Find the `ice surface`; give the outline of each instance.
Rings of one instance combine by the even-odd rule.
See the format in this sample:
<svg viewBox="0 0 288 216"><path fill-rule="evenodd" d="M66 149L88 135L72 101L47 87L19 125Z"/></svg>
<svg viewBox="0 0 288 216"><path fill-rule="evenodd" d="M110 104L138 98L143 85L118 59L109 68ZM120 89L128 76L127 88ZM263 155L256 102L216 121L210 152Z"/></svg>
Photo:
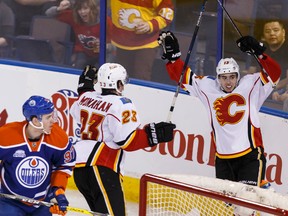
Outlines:
<svg viewBox="0 0 288 216"><path fill-rule="evenodd" d="M66 195L70 205L72 207L82 208L83 209L90 210L84 198L81 193L77 190L68 190L70 189L66 190ZM130 216L137 216L138 214L138 203L127 202L127 206L126 204L127 210L127 215ZM67 216L84 216L88 214L77 213L77 212L68 211L66 215Z"/></svg>

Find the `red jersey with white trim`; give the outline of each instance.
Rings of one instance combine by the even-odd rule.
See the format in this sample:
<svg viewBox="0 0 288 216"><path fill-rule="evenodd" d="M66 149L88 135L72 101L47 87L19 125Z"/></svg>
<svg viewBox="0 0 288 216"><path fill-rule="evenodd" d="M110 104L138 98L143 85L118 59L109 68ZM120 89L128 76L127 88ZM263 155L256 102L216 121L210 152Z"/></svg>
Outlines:
<svg viewBox="0 0 288 216"><path fill-rule="evenodd" d="M75 152L72 144L68 141L68 137L65 131L56 124L52 126L51 134L42 134L40 140L34 142L29 140L26 134L25 129L27 125L27 121L21 122L13 122L0 127L0 139L1 181L1 192L11 194L20 195L40 200L45 198L50 185L53 186L60 186L66 188L67 181L66 179L71 176L73 168L75 164Z"/></svg>
<svg viewBox="0 0 288 216"><path fill-rule="evenodd" d="M113 26L112 27L112 43L118 47L128 50L133 50L147 48L154 48L158 46L157 39L159 35L159 31L163 29L169 25L172 21L174 17L174 6L172 0L147 0L143 1L135 0L111 0L111 13ZM140 20L147 21L150 27L150 32L143 34L135 34L135 28L137 24Z"/></svg>
<svg viewBox="0 0 288 216"><path fill-rule="evenodd" d="M72 105L70 112L76 122L81 125L81 140L75 144L75 149L77 153L76 167L99 165L107 167L118 173L121 173L124 161L124 151L134 151L142 148L149 147L147 135L144 130L139 128L140 124L140 120L136 108L130 99L122 96L112 95L102 95L94 91L83 93L76 102Z"/></svg>
<svg viewBox="0 0 288 216"><path fill-rule="evenodd" d="M221 90L218 82L215 77L207 76L197 76L188 68L184 76L183 85L189 92L190 94L199 98L209 113L209 117L213 132L212 135L212 140L216 145L216 154L221 158L233 158L245 155L255 148L263 145L263 142L260 128L259 111L264 102L273 90L272 85L267 81L267 77L262 73L249 74L240 79L238 86L230 93L226 93ZM279 80L281 72L279 65L275 61L268 57L264 60L261 60L264 67L274 82L277 83ZM183 61L179 59L174 64L170 63L167 64L167 69L172 79L176 80L183 67Z"/></svg>

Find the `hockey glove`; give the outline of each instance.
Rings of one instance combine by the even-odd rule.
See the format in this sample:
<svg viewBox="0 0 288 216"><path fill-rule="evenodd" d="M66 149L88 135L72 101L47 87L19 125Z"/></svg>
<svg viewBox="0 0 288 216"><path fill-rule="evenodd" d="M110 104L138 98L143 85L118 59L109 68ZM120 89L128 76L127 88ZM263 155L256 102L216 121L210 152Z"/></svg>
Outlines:
<svg viewBox="0 0 288 216"><path fill-rule="evenodd" d="M160 57L164 60L167 59L170 61L174 61L180 58L181 54L179 47L178 41L174 34L172 32L169 31L165 32L159 33L158 44L162 46L163 52L162 57Z"/></svg>
<svg viewBox="0 0 288 216"><path fill-rule="evenodd" d="M94 91L94 85L97 81L97 78L98 70L96 67L89 65L87 65L83 70L83 71L79 78L78 87L77 91L79 95L87 91Z"/></svg>
<svg viewBox="0 0 288 216"><path fill-rule="evenodd" d="M64 216L65 214L66 216L67 211L62 211L60 210L58 205L56 204L52 206L49 208L50 213Z"/></svg>
<svg viewBox="0 0 288 216"><path fill-rule="evenodd" d="M258 41L254 38L251 36L244 36L242 37L236 41L237 45L243 53L244 51L250 55L252 54L253 55L259 56L263 54L263 53L266 49L266 48L263 43Z"/></svg>
<svg viewBox="0 0 288 216"><path fill-rule="evenodd" d="M260 184L260 187L264 189L270 189L271 188L271 184L266 180L262 180Z"/></svg>
<svg viewBox="0 0 288 216"><path fill-rule="evenodd" d="M145 130L147 134L149 142L149 144L151 147L163 142L168 142L172 140L173 138L173 129L177 128L176 127L176 125L172 123L161 122L159 123L151 123L145 126Z"/></svg>
<svg viewBox="0 0 288 216"><path fill-rule="evenodd" d="M58 187L53 187L48 195L49 199L51 199L55 198L60 211L65 212L67 207L69 204L69 203L66 197L63 189ZM49 208L55 208L56 208L54 204L54 207L53 206Z"/></svg>

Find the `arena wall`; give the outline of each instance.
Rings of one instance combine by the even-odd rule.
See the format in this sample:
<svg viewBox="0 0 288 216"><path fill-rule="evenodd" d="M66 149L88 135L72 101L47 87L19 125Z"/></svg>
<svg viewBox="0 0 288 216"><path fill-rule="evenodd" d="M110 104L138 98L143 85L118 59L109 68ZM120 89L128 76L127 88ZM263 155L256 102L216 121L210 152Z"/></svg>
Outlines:
<svg viewBox="0 0 288 216"><path fill-rule="evenodd" d="M126 154L126 158L124 178L124 185L125 195L128 200L138 201L139 185L139 179L144 173L159 174L172 174L195 175L214 177L214 151L213 147L210 143L210 127L205 109L198 99L182 93L177 98L175 109L172 116L172 122L176 124L177 128L174 137L174 141L161 144L155 147ZM72 69L68 69L43 67L36 65L29 66L3 63L0 62L0 75L1 79L0 92L0 126L7 122L24 120L21 109L24 101L32 95L38 94L52 99L58 110L59 123L66 131L73 141L79 130L68 112L73 102L78 98L76 92L80 71ZM260 114L267 161L267 166L266 179L270 181L277 192L286 194L288 190L288 173L284 171L284 165L287 164L287 154L288 150L287 139L288 124L286 118L281 117L261 112ZM135 80L132 79L130 83L126 87L124 95L132 99L138 109L142 124L141 127L150 122L166 121L171 104L174 95L175 87ZM71 178L69 185L70 188L76 188Z"/></svg>

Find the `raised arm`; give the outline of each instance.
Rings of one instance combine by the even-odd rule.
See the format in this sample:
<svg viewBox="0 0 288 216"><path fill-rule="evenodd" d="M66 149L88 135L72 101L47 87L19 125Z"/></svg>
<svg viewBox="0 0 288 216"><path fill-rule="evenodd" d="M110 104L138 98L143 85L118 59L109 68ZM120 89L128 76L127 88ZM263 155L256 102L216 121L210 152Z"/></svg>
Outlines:
<svg viewBox="0 0 288 216"><path fill-rule="evenodd" d="M279 82L281 74L281 68L279 64L273 59L266 54L264 53L266 49L266 47L260 42L251 36L244 36L237 40L237 44L241 51L245 52L249 55L255 55L258 59L262 67L261 74L261 79L264 84L268 83L269 81L274 87Z"/></svg>
<svg viewBox="0 0 288 216"><path fill-rule="evenodd" d="M58 6L53 6L49 8L45 11L45 14L50 17L54 17L55 16L60 12L70 8L71 6L71 2L68 0L62 0L59 4Z"/></svg>

